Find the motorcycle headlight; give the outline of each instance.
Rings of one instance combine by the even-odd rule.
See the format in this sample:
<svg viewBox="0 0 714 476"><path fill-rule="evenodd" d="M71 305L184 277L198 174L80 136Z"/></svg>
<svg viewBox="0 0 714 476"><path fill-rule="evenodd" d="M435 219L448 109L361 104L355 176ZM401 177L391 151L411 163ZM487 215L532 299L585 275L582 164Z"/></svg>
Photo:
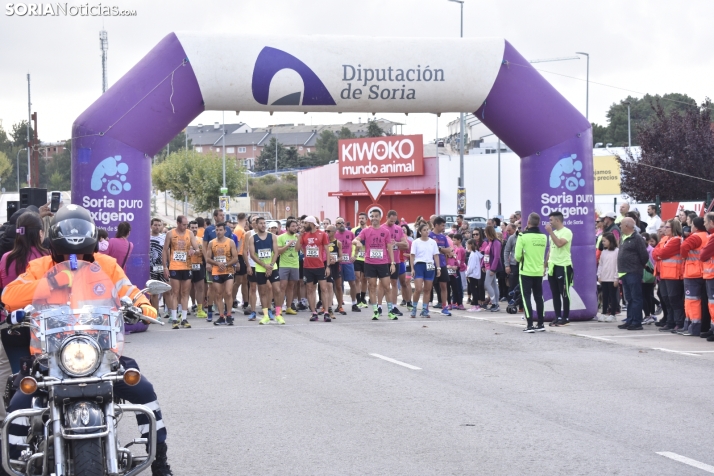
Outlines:
<svg viewBox="0 0 714 476"><path fill-rule="evenodd" d="M63 371L69 375L75 377L83 377L91 374L96 370L100 363L99 356L100 354L98 346L91 338L80 336L76 336L68 339L62 346L59 357L59 364Z"/></svg>

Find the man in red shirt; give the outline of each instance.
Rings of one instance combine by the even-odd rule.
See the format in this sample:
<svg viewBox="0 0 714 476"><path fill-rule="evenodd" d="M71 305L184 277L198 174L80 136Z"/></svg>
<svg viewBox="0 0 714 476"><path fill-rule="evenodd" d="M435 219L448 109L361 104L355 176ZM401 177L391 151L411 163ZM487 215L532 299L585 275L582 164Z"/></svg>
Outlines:
<svg viewBox="0 0 714 476"><path fill-rule="evenodd" d="M303 226L304 232L300 236L297 252L302 251L304 255L303 266L303 274L306 284L307 298L312 315L309 321L318 321L318 315L316 311L316 290L315 286L318 282L324 296L328 295L328 285L326 278L330 272L329 265L325 265L329 252L329 240L326 234L318 228L317 221L314 216L308 216L303 221ZM324 322L331 322L330 314L324 313Z"/></svg>

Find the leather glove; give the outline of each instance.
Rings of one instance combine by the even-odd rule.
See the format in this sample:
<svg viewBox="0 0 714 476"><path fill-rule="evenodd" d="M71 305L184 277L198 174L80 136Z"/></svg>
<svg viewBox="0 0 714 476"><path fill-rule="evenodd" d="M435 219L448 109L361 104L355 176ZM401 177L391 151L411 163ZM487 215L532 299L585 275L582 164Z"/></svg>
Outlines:
<svg viewBox="0 0 714 476"><path fill-rule="evenodd" d="M142 309L142 314L147 317L154 318L152 319L157 319L157 313L156 309L149 304L143 304L139 307Z"/></svg>

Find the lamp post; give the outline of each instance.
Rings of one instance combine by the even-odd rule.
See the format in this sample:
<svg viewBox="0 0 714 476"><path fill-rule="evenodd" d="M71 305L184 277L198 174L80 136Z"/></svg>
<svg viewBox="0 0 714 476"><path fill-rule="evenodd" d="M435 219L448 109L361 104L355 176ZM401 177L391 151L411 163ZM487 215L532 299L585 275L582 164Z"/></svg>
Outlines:
<svg viewBox="0 0 714 476"><path fill-rule="evenodd" d="M586 72L586 118L589 122L589 114L588 116L589 110L589 54L584 52L576 52L576 54L586 56L587 61Z"/></svg>
<svg viewBox="0 0 714 476"><path fill-rule="evenodd" d="M464 114L463 111L460 115L460 167L459 186L464 188L464 120ZM460 11L461 15L460 20L460 37L463 38L463 10L464 0L448 0L448 1L460 4Z"/></svg>
<svg viewBox="0 0 714 476"><path fill-rule="evenodd" d="M223 176L222 183L222 189L227 189L226 188L226 162L225 139L225 113L223 110L222 129L222 172Z"/></svg>
<svg viewBox="0 0 714 476"><path fill-rule="evenodd" d="M632 148L631 139L631 102L627 101L623 103L627 105L628 115L628 147Z"/></svg>
<svg viewBox="0 0 714 476"><path fill-rule="evenodd" d="M26 149L28 148L23 148L19 150L18 151L16 158L17 176L17 188L18 194L20 191L20 181L19 162L19 155L21 151Z"/></svg>

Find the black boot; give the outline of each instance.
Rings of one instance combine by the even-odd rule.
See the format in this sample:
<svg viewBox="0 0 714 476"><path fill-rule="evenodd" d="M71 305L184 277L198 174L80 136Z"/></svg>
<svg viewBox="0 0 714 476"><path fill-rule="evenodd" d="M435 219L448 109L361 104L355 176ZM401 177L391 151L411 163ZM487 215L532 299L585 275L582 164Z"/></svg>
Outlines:
<svg viewBox="0 0 714 476"><path fill-rule="evenodd" d="M152 476L173 476L167 458L167 446L165 442L163 443L158 443L157 446L155 459L151 466L152 472Z"/></svg>

